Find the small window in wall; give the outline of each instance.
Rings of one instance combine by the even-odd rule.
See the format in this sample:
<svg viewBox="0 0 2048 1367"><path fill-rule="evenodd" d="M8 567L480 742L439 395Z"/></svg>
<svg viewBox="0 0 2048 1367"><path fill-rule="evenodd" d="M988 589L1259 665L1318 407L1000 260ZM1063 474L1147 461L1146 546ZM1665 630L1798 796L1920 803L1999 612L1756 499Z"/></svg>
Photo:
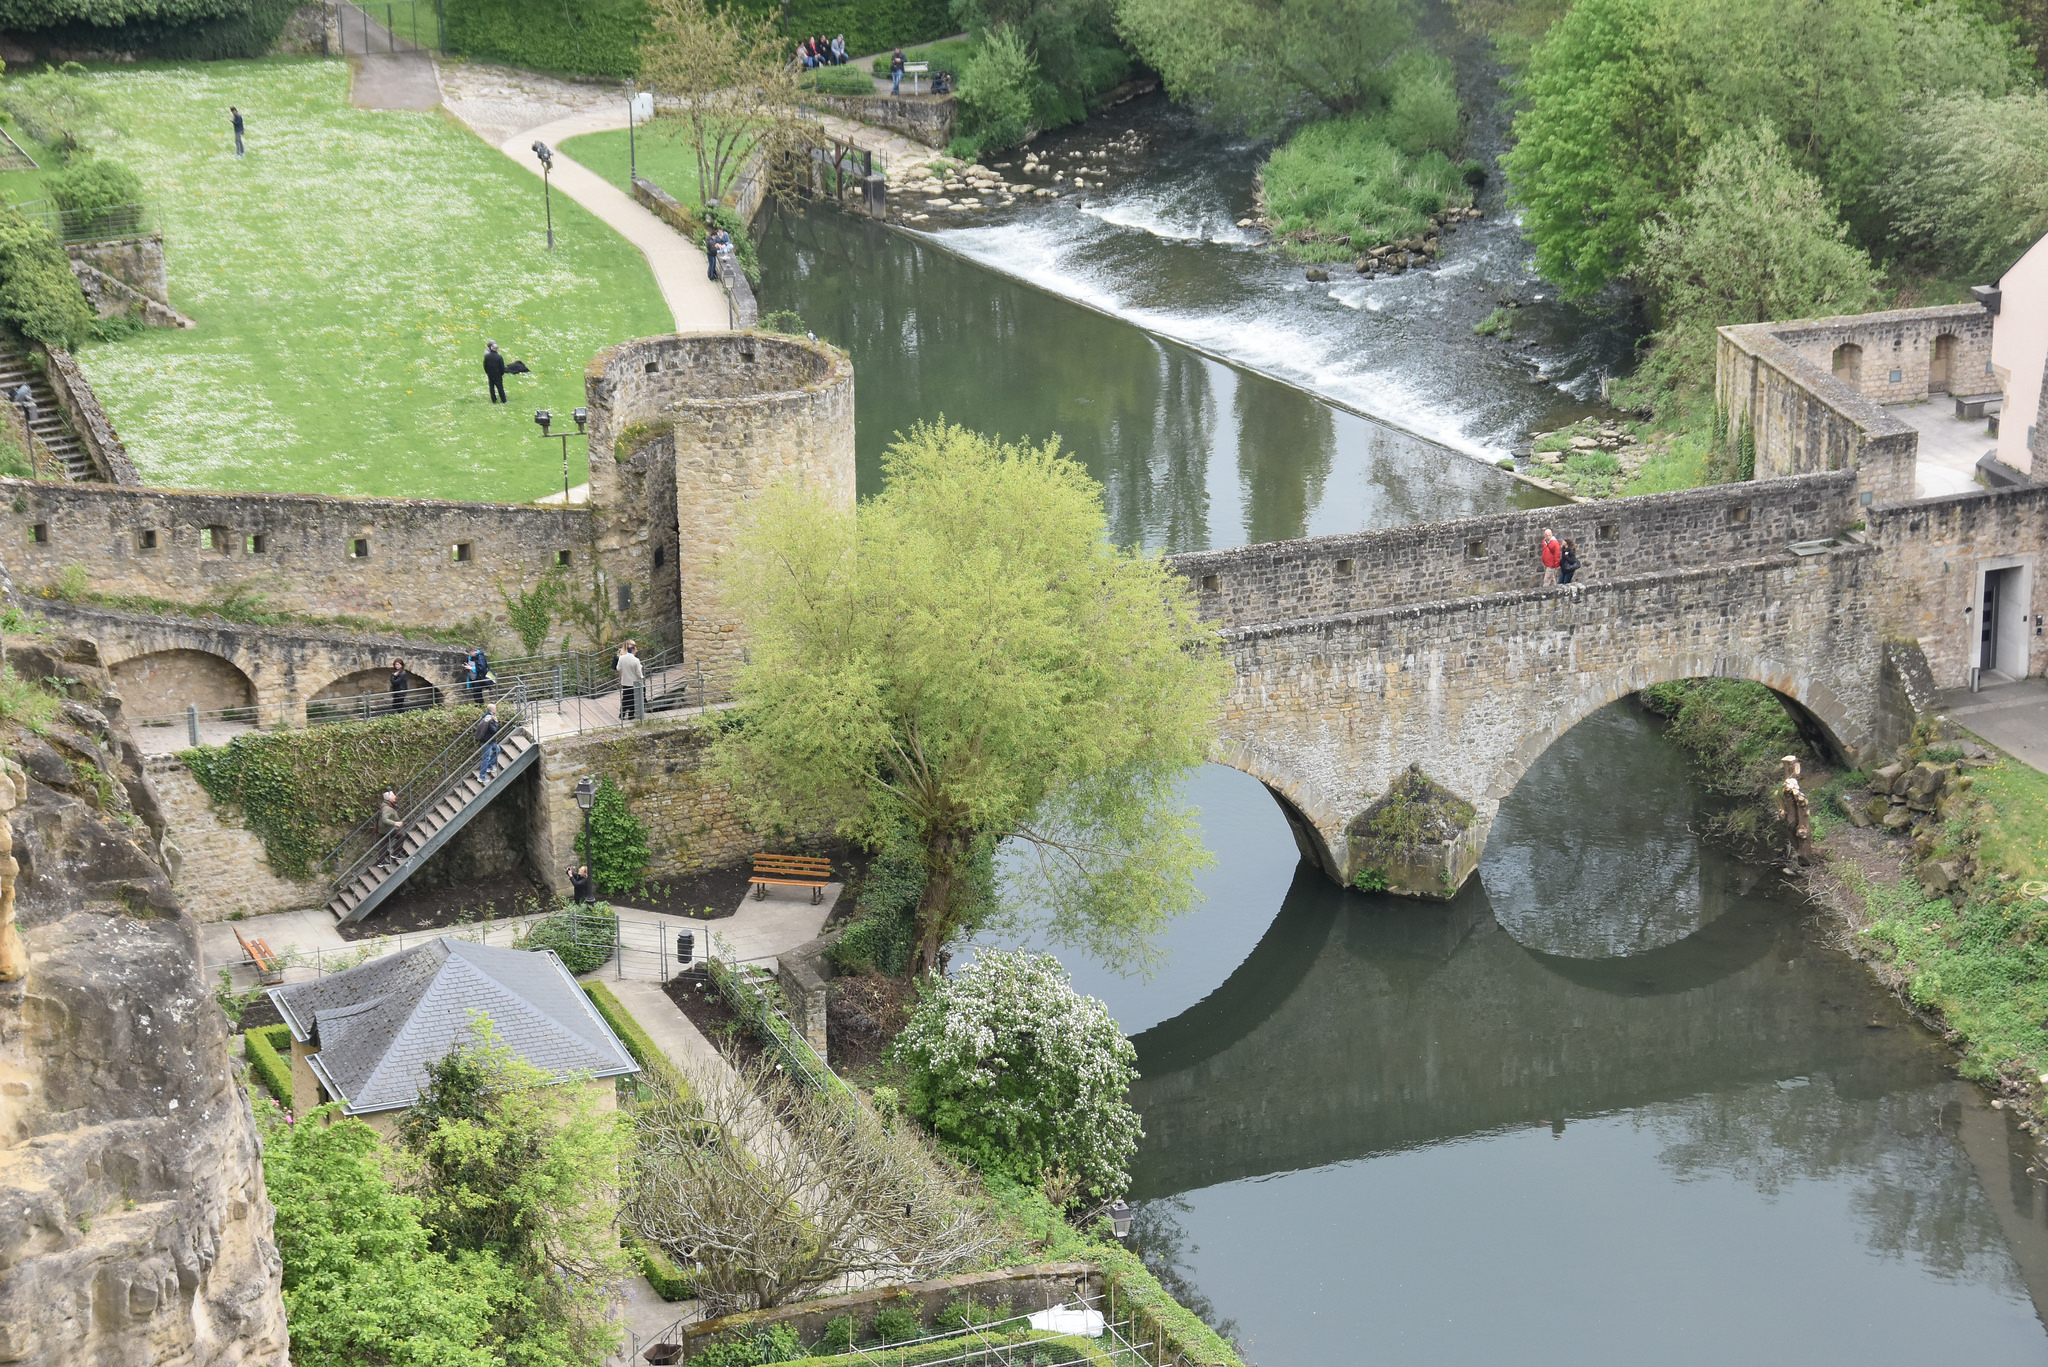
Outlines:
<svg viewBox="0 0 2048 1367"><path fill-rule="evenodd" d="M570 550L556 550L554 564L559 567L569 567L572 562L572 554Z"/></svg>
<svg viewBox="0 0 2048 1367"><path fill-rule="evenodd" d="M211 550L216 549L214 538L214 532L211 527L201 528L200 537L200 550Z"/></svg>
<svg viewBox="0 0 2048 1367"><path fill-rule="evenodd" d="M159 534L157 529L138 529L136 538L137 550L146 552L158 550L159 545Z"/></svg>
<svg viewBox="0 0 2048 1367"><path fill-rule="evenodd" d="M1342 558L1335 561L1334 573L1337 578L1350 578L1354 576L1354 560L1347 558Z"/></svg>
<svg viewBox="0 0 2048 1367"><path fill-rule="evenodd" d="M473 559L473 552L472 543L454 543L451 547L451 560L456 563L470 563Z"/></svg>
<svg viewBox="0 0 2048 1367"><path fill-rule="evenodd" d="M1200 583L1203 592L1215 592L1220 590L1219 576L1212 574L1202 576Z"/></svg>
<svg viewBox="0 0 2048 1367"><path fill-rule="evenodd" d="M30 528L28 540L33 544L48 544L50 540L49 523L36 523Z"/></svg>
<svg viewBox="0 0 2048 1367"><path fill-rule="evenodd" d="M653 557L653 565L656 570L663 568L665 561L665 545L657 545L654 550Z"/></svg>
<svg viewBox="0 0 2048 1367"><path fill-rule="evenodd" d="M631 584L620 584L617 590L618 610L623 613L631 610L632 602Z"/></svg>
<svg viewBox="0 0 2048 1367"><path fill-rule="evenodd" d="M356 538L351 541L350 558L368 558L370 554L370 542L368 538Z"/></svg>
<svg viewBox="0 0 2048 1367"><path fill-rule="evenodd" d="M266 554L268 549L267 536L263 534L250 534L245 539L245 553L255 555Z"/></svg>
<svg viewBox="0 0 2048 1367"><path fill-rule="evenodd" d="M1611 542L1616 540L1618 536L1618 525L1613 523L1599 524L1596 535L1596 540L1602 542Z"/></svg>
<svg viewBox="0 0 2048 1367"><path fill-rule="evenodd" d="M1469 539L1466 544L1465 552L1467 560L1481 560L1487 558L1486 542L1482 539Z"/></svg>
<svg viewBox="0 0 2048 1367"><path fill-rule="evenodd" d="M1896 384L1901 383L1903 379L1903 373L1901 369L1893 368L1889 373L1889 383Z"/></svg>
<svg viewBox="0 0 2048 1367"><path fill-rule="evenodd" d="M226 554L232 543L232 538L226 528L218 526L210 526L200 529L200 550Z"/></svg>
<svg viewBox="0 0 2048 1367"><path fill-rule="evenodd" d="M644 366L644 373L652 375L658 373L659 369L659 361L647 361Z"/></svg>
<svg viewBox="0 0 2048 1367"><path fill-rule="evenodd" d="M1728 522L1732 524L1744 524L1750 521L1751 508L1747 505L1732 507L1728 510Z"/></svg>

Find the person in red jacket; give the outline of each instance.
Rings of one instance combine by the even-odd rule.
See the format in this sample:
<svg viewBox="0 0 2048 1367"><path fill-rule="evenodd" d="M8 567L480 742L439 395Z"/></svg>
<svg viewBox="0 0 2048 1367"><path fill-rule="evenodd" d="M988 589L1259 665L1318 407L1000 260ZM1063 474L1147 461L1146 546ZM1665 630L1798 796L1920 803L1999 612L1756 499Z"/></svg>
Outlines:
<svg viewBox="0 0 2048 1367"><path fill-rule="evenodd" d="M1563 547L1552 529L1545 528L1540 550L1543 573L1543 584L1547 586L1558 584Z"/></svg>

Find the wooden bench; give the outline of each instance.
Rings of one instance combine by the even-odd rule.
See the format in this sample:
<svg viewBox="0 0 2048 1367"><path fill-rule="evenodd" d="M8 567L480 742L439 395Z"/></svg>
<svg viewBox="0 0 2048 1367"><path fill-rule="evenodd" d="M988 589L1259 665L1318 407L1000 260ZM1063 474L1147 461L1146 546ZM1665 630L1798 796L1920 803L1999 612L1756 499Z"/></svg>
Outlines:
<svg viewBox="0 0 2048 1367"><path fill-rule="evenodd" d="M768 885L809 887L812 891L812 904L821 901L823 888L831 881L832 863L827 858L761 853L752 856L753 874L750 881L755 887L756 901L764 898Z"/></svg>
<svg viewBox="0 0 2048 1367"><path fill-rule="evenodd" d="M281 957L271 950L261 938L252 939L244 938L238 929L233 932L238 943L258 969L260 980L267 985L282 982L283 964Z"/></svg>

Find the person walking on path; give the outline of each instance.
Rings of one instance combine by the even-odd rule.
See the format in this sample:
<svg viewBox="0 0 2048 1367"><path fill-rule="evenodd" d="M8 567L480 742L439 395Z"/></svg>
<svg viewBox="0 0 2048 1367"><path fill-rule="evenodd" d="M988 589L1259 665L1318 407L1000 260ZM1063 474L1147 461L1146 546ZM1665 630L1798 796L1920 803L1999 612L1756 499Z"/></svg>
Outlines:
<svg viewBox="0 0 2048 1367"><path fill-rule="evenodd" d="M892 86L892 95L900 95L900 88L905 66L905 57L902 48L896 47L892 53L890 67Z"/></svg>
<svg viewBox="0 0 2048 1367"><path fill-rule="evenodd" d="M403 659L394 659L389 684L391 712L401 712L407 708L406 698L409 685L408 673Z"/></svg>
<svg viewBox="0 0 2048 1367"><path fill-rule="evenodd" d="M572 891L572 900L578 904L594 904L597 900L595 887L586 864L567 871Z"/></svg>
<svg viewBox="0 0 2048 1367"><path fill-rule="evenodd" d="M378 827L384 846L382 863L394 865L401 861L403 841L401 832L402 818L398 809L396 795L391 790L382 793L382 799L378 815Z"/></svg>
<svg viewBox="0 0 2048 1367"><path fill-rule="evenodd" d="M487 377L490 402L495 403L508 403L502 378L506 372L506 363L494 340L488 341L483 363L483 367Z"/></svg>
<svg viewBox="0 0 2048 1367"><path fill-rule="evenodd" d="M1559 581L1560 567L1562 555L1562 545L1551 528L1545 528L1540 550L1540 556L1543 569L1542 583L1546 586L1556 585Z"/></svg>
<svg viewBox="0 0 2048 1367"><path fill-rule="evenodd" d="M622 646L616 665L621 684L620 717L622 721L633 721L639 717L640 693L645 675L644 666L637 656L636 642L630 639Z"/></svg>
<svg viewBox="0 0 2048 1367"><path fill-rule="evenodd" d="M480 783L487 783L495 772L501 748L497 738L499 727L495 704L486 704L484 714L475 725L475 736L483 748L477 776Z"/></svg>
<svg viewBox="0 0 2048 1367"><path fill-rule="evenodd" d="M245 126L243 117L236 107L230 105L231 124L235 145L235 156L239 158L245 156L244 137Z"/></svg>
<svg viewBox="0 0 2048 1367"><path fill-rule="evenodd" d="M1562 544L1559 567L1559 583L1567 585L1572 583L1574 577L1580 566L1574 539L1566 538Z"/></svg>

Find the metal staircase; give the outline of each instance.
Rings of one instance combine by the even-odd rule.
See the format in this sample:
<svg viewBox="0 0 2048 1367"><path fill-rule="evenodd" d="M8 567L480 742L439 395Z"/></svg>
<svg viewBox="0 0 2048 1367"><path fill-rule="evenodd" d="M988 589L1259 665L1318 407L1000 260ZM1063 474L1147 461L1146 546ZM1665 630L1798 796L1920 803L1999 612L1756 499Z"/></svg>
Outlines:
<svg viewBox="0 0 2048 1367"><path fill-rule="evenodd" d="M486 781L477 778L483 752L469 726L396 794L402 821L395 858L378 831L374 816L352 831L320 867L331 877L332 894L325 907L342 924L364 919L538 759L541 750L524 717L523 697L500 698L499 763Z"/></svg>
<svg viewBox="0 0 2048 1367"><path fill-rule="evenodd" d="M65 424L57 395L44 374L31 366L26 355L11 344L0 342L0 401L7 401L17 387L26 382L35 400L38 414L30 429L55 460L69 481L91 480L98 477L88 453Z"/></svg>

